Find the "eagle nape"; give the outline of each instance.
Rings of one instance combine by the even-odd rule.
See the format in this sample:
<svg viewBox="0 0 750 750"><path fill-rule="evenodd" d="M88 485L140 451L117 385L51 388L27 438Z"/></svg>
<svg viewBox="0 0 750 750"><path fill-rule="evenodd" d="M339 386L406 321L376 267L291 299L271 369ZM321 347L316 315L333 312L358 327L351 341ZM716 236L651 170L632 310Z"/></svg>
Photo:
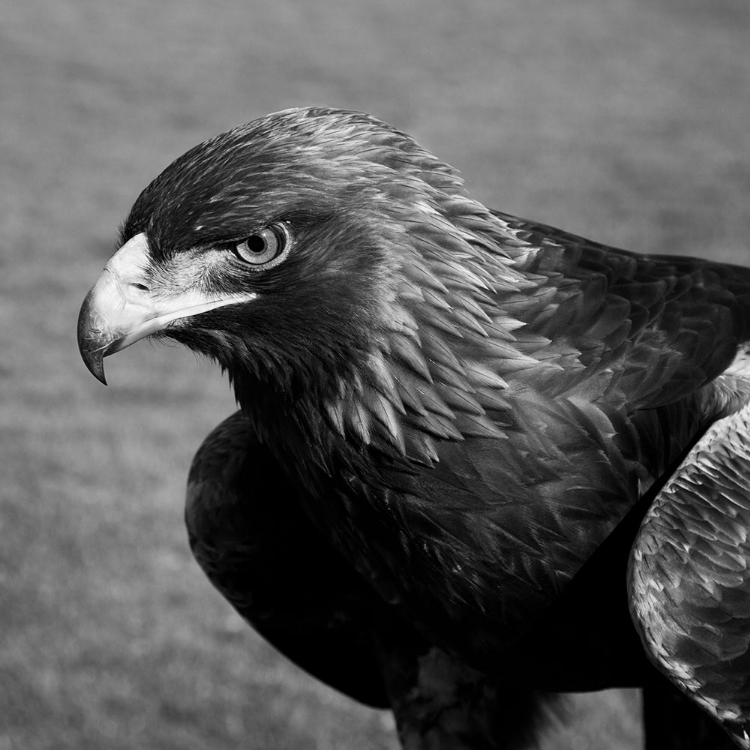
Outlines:
<svg viewBox="0 0 750 750"><path fill-rule="evenodd" d="M88 369L104 383L103 358L149 336L167 337L211 358L229 375L240 409L212 432L196 454L189 478L186 513L191 548L207 576L249 624L303 669L358 701L393 709L402 743L409 748L519 748L531 746L558 693L644 686L647 747L696 750L736 745L750 750L750 540L750 270L685 256L639 255L493 210L470 198L457 172L403 133L363 113L309 107L276 113L216 136L176 159L139 195L122 227L119 248L84 301L78 324L79 349Z"/></svg>

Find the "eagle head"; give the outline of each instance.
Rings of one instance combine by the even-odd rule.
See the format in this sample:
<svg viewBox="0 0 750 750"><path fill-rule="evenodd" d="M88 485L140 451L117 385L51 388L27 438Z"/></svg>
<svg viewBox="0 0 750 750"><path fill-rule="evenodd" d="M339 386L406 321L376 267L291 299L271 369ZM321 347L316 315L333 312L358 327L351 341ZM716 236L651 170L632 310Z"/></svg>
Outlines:
<svg viewBox="0 0 750 750"><path fill-rule="evenodd" d="M313 422L324 411L326 423L342 433L356 434L366 442L379 440L404 453L404 435L398 419L408 412L418 422L430 410L433 437L445 438L455 431L433 406L445 395L427 393L437 380L449 385L450 374L436 372L436 362L468 378L456 346L488 335L480 326L491 321L482 308L498 274L513 284L512 264L493 236L502 230L496 217L465 194L458 174L406 135L366 114L325 109L293 109L264 117L207 140L174 161L140 194L121 229L120 246L83 302L78 325L79 348L90 371L104 383L103 358L147 336L170 338L214 359L229 375L241 406L278 422L282 415ZM429 453L429 440L423 439L423 452Z"/></svg>

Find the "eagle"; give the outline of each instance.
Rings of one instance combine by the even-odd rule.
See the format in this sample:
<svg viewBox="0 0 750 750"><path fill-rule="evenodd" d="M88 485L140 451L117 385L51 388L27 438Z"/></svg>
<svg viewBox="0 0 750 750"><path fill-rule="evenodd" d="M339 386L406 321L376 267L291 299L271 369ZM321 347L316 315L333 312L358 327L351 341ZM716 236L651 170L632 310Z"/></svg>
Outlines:
<svg viewBox="0 0 750 750"><path fill-rule="evenodd" d="M404 748L519 748L529 746L559 693L642 686L648 748L750 747L750 270L707 260L629 252L487 208L468 194L458 173L404 133L365 113L305 107L268 115L207 140L174 161L139 195L120 230L120 246L83 302L78 322L78 347L89 370L104 383L103 359L146 337L173 340L217 362L231 382L240 409L214 429L198 450L189 473L185 515L192 552L212 583L248 623L288 658L322 681L365 704L392 709Z"/></svg>

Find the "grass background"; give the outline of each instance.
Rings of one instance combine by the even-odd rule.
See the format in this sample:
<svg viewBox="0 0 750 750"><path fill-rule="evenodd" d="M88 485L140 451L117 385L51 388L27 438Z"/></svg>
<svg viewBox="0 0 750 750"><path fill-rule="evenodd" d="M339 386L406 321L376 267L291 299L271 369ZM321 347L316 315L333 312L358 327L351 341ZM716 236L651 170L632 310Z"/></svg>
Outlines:
<svg viewBox="0 0 750 750"><path fill-rule="evenodd" d="M232 749L395 748L391 720L326 689L279 658L235 617L191 561L182 524L182 496L189 460L206 432L234 408L230 392L216 370L179 349L142 344L107 362L110 388L99 387L79 362L74 335L78 306L112 249L116 229L140 189L172 159L201 139L227 127L288 106L318 104L366 110L406 130L464 172L472 193L492 206L551 223L598 240L649 252L681 252L750 263L750 44L750 7L745 0L346 0L212 0L120 0L0 0L0 379L0 471L0 750ZM574 699L569 723L550 732L544 748L638 748L637 694L617 691Z"/></svg>

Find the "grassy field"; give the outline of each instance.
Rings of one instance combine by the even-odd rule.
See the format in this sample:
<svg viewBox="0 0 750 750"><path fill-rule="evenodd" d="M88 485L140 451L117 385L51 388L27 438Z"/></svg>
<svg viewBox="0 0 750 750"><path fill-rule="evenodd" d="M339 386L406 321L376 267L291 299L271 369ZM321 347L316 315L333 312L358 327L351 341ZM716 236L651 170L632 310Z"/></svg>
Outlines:
<svg viewBox="0 0 750 750"><path fill-rule="evenodd" d="M640 251L694 254L750 263L750 51L750 7L745 0L474 0L379 0L273 0L160 1L0 0L0 295L3 398L0 402L0 750L307 750L395 748L391 721L315 683L283 660L246 628L204 579L188 552L182 521L182 497L187 467L204 434L234 408L231 394L216 370L179 349L141 344L108 363L109 389L96 384L80 364L75 343L76 315L83 296L112 250L116 229L139 190L175 156L215 131L289 105L321 104L366 110L406 130L464 172L471 191L490 205ZM543 748L621 750L638 747L637 694L612 692L574 700L569 724L552 730Z"/></svg>

